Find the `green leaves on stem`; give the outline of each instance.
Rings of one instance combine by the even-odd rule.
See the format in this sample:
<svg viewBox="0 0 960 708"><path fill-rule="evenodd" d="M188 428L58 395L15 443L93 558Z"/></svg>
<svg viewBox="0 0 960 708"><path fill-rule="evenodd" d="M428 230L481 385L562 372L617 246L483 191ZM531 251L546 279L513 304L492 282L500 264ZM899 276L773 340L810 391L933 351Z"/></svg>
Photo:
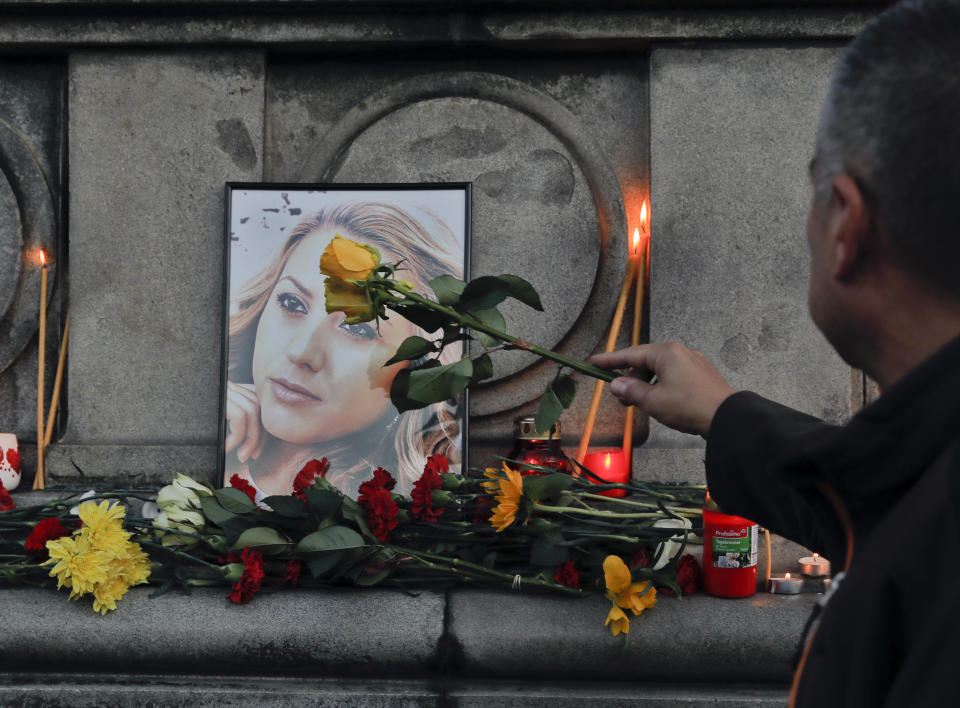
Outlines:
<svg viewBox="0 0 960 708"><path fill-rule="evenodd" d="M542 312L543 307L538 294L528 281L513 275L485 276L466 282L446 274L430 282L436 301L395 285L392 280L393 270L387 270L388 277L376 273L364 286L374 299L430 334L442 331L441 337L431 340L418 335L406 338L386 365L407 361L411 364L394 378L390 394L393 403L400 413L455 398L470 385L492 377L495 373L489 351L498 348L523 349L571 369L608 381L614 378L613 373L526 342L521 338L507 333L505 319L497 307L510 297ZM547 430L571 404L577 390L572 376L559 373L546 390L537 417L537 428ZM480 355L465 355L457 362L441 364L439 358L446 346L459 341L468 341L475 338L485 350Z"/></svg>

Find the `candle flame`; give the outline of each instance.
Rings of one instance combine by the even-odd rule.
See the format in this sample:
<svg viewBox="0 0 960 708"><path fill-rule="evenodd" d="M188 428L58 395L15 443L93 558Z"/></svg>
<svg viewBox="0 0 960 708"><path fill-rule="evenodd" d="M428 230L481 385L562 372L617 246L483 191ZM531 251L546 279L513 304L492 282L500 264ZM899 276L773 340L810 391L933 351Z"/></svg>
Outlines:
<svg viewBox="0 0 960 708"><path fill-rule="evenodd" d="M45 253L41 248L40 253L40 257L41 265L45 266L46 264L46 260Z"/></svg>
<svg viewBox="0 0 960 708"><path fill-rule="evenodd" d="M633 249L634 253L638 253L639 251L640 235L639 228L635 228L633 235Z"/></svg>
<svg viewBox="0 0 960 708"><path fill-rule="evenodd" d="M787 572L785 576L786 579L790 579L790 577L791 577L789 572Z"/></svg>
<svg viewBox="0 0 960 708"><path fill-rule="evenodd" d="M605 457L604 458L604 465L606 469L609 469L611 465L612 458L611 453L606 453Z"/></svg>
<svg viewBox="0 0 960 708"><path fill-rule="evenodd" d="M814 562L817 562L819 558L819 554L818 553L814 553L813 556Z"/></svg>
<svg viewBox="0 0 960 708"><path fill-rule="evenodd" d="M640 220L641 224L644 228L644 231L646 231L647 214L647 205L646 200L644 200L641 207L640 216Z"/></svg>

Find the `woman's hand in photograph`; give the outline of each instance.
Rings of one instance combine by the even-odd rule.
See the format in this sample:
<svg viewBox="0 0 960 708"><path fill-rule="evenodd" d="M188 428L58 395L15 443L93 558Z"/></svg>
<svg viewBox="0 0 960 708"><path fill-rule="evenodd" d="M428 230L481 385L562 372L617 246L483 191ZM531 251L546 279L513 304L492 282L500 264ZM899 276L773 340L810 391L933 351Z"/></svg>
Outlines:
<svg viewBox="0 0 960 708"><path fill-rule="evenodd" d="M228 432L225 442L225 453L236 449L237 458L240 463L245 463L249 458L258 459L262 451L267 436L261 425L260 406L259 399L252 384L239 384L227 381L226 416L228 424Z"/></svg>

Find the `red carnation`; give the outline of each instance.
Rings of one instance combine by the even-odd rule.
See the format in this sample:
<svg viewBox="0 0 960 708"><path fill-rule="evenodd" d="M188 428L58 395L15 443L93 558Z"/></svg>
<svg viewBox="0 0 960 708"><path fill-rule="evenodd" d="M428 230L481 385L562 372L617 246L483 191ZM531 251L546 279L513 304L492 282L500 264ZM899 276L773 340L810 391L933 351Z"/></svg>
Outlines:
<svg viewBox="0 0 960 708"><path fill-rule="evenodd" d="M367 515L366 521L372 533L380 540L386 542L389 537L389 532L397 526L398 520L398 505L392 500L389 490L381 488L376 488L360 496L358 500L362 506L366 509Z"/></svg>
<svg viewBox="0 0 960 708"><path fill-rule="evenodd" d="M449 470L449 462L446 456L441 454L435 454L428 457L425 467L425 470L432 470L439 474L446 474Z"/></svg>
<svg viewBox="0 0 960 708"><path fill-rule="evenodd" d="M296 587L299 585L302 567L302 562L298 560L291 560L286 563L284 579L291 587Z"/></svg>
<svg viewBox="0 0 960 708"><path fill-rule="evenodd" d="M305 488L315 485L316 477L325 478L330 464L325 456L322 460L311 460L305 464L295 478L293 484L293 495L301 500L306 501Z"/></svg>
<svg viewBox="0 0 960 708"><path fill-rule="evenodd" d="M14 448L9 448L6 453L6 457L7 461L13 469L14 471L19 472L20 466L20 458L18 450Z"/></svg>
<svg viewBox="0 0 960 708"><path fill-rule="evenodd" d="M252 551L248 546L240 553L244 566L241 577L233 587L228 596L234 603L246 603L250 601L259 589L265 576L263 556L260 552Z"/></svg>
<svg viewBox="0 0 960 708"><path fill-rule="evenodd" d="M359 492L364 494L364 488L370 489L377 488L388 490L392 490L395 486L396 482L389 472L381 467L377 467L374 471L372 479L360 485Z"/></svg>
<svg viewBox="0 0 960 708"><path fill-rule="evenodd" d="M9 493L0 481L0 512L5 511L16 509L16 506Z"/></svg>
<svg viewBox="0 0 960 708"><path fill-rule="evenodd" d="M36 524L25 542L26 550L30 552L42 552L46 555L46 545L47 541L55 540L71 534L69 530L64 527L57 517L43 519Z"/></svg>
<svg viewBox="0 0 960 708"><path fill-rule="evenodd" d="M367 511L367 522L373 534L381 541L387 541L389 537L389 532L397 526L398 520L398 505L393 501L389 490L393 489L396 483L392 476L385 469L378 467L373 474L373 478L361 484L359 488L360 493L358 501Z"/></svg>
<svg viewBox="0 0 960 708"><path fill-rule="evenodd" d="M235 473L230 480L230 486L235 489L238 489L246 494L252 502L256 503L256 491L252 485Z"/></svg>
<svg viewBox="0 0 960 708"><path fill-rule="evenodd" d="M560 584L571 588L580 589L580 577L572 559L567 559L564 563L560 565L554 576L554 580Z"/></svg>
<svg viewBox="0 0 960 708"><path fill-rule="evenodd" d="M432 490L441 488L442 483L441 476L448 468L448 461L444 455L433 455L428 458L423 474L414 484L411 494L412 504L412 514L415 519L433 523L444 513L446 507L433 508Z"/></svg>
<svg viewBox="0 0 960 708"><path fill-rule="evenodd" d="M677 571L677 584L680 588L683 596L687 596L696 593L702 586L702 575L700 567L695 557L691 554L685 554L678 560ZM664 588L660 591L664 594L672 596L675 593L669 588Z"/></svg>

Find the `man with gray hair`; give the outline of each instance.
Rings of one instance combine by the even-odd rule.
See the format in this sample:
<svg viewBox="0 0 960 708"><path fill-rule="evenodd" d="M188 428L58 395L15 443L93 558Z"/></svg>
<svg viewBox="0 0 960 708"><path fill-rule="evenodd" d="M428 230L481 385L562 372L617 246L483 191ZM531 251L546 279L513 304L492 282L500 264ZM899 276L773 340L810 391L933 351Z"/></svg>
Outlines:
<svg viewBox="0 0 960 708"><path fill-rule="evenodd" d="M736 393L703 355L677 344L650 344L592 357L598 366L632 368L610 384L610 391L625 404L635 404L666 425L707 438L706 473L711 494L725 512L745 516L830 558L838 572L828 604L809 634L795 676L790 705L861 707L938 705L952 693L960 665L960 613L955 607L960 580L960 563L952 553L960 539L960 0L907 0L888 9L858 35L842 57L822 116L811 173L814 191L806 229L810 254L809 307L812 319L844 360L876 380L884 394L842 426L833 426L745 391Z"/></svg>

